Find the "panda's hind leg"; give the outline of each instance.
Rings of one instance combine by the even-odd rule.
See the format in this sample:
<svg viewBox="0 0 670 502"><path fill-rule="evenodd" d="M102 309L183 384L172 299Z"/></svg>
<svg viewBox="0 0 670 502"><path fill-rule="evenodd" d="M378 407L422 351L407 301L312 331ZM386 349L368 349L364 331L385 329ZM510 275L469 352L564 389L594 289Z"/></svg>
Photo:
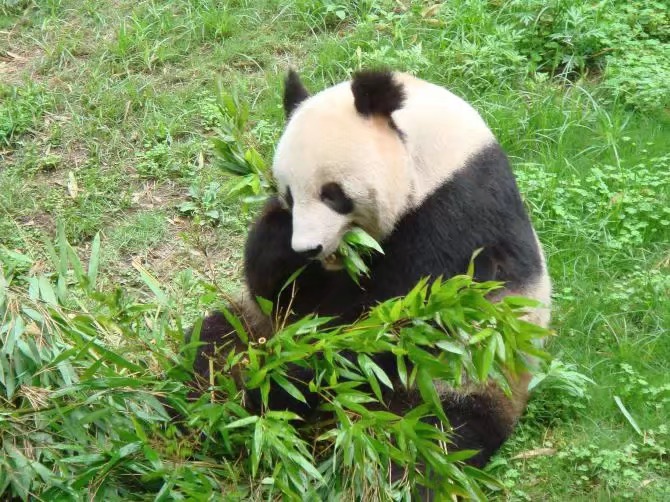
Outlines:
<svg viewBox="0 0 670 502"><path fill-rule="evenodd" d="M484 387L478 388L466 393L452 391L442 395L443 408L452 428L452 448L459 451L464 450L477 450L477 454L467 460L469 464L478 467L484 467L513 432L518 420L526 406L528 394L527 388L531 375L526 373L517 377L511 385L512 395L508 397L493 381Z"/></svg>

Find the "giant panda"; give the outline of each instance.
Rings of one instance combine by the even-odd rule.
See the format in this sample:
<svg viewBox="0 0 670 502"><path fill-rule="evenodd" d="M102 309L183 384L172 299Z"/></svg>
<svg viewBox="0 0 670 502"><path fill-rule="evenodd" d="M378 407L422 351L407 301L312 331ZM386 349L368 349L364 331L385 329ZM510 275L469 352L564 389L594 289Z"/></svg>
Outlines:
<svg viewBox="0 0 670 502"><path fill-rule="evenodd" d="M504 294L522 295L538 300L542 305L528 313L528 319L544 327L549 323L551 285L542 249L524 206L505 153L477 111L465 101L444 88L404 73L377 70L357 72L351 79L311 96L293 70L286 76L283 102L287 123L276 148L272 169L279 193L269 199L248 234L243 260L247 292L230 309L244 320L248 332L256 338L273 336L272 316L263 315L254 299L260 297L273 301L275 313L290 310L290 320L312 314L335 317L338 323L352 323L376 303L406 294L424 277L448 277L465 273L474 251L483 247L475 262L475 279L505 281ZM523 375L509 398L493 385L463 393L444 390L443 407L454 429L455 448L479 451L468 463L482 467L508 437L525 406L528 375ZM343 236L353 225L364 229L381 243L384 253L369 258L369 276L358 285L343 270L336 253ZM229 342L234 329L221 312L205 317L198 336L201 344L194 366L196 374L209 382L210 359L226 355L218 350ZM308 403L300 403L279 388L270 392L271 409L290 409L305 417L318 408L318 400L303 387ZM300 267L305 267L292 288L282 289L287 280ZM295 379L307 383L312 376L298 368ZM381 363L389 375L397 374L390 359ZM412 396L403 396L394 402L408 405Z"/></svg>

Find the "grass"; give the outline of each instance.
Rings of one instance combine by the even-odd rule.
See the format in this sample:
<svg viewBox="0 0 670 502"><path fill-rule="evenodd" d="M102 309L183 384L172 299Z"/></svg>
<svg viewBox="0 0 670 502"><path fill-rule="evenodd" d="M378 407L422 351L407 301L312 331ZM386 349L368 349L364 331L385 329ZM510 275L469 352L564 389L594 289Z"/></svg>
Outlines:
<svg viewBox="0 0 670 502"><path fill-rule="evenodd" d="M53 240L57 221L62 221L67 238L82 256L91 255L94 236L101 231L103 250L98 282L106 291L118 286L139 299L149 291L133 265L138 263L184 299L179 311L193 320L202 308L201 296L212 293L193 282L200 277L229 293L239 288L241 253L247 224L252 216L229 191L235 182L222 173L210 140L221 120L215 105L219 84L249 105L250 123L243 140L269 159L282 126L280 81L287 66L296 66L314 91L339 80L361 66L384 65L410 71L455 90L480 110L511 156L522 192L547 254L555 289L554 325L558 335L549 346L550 351L594 380L587 399L574 399L551 387L537 392L520 427L490 468L507 486L496 498L519 500L619 499L666 500L670 495L668 463L670 398L667 376L670 372L670 209L670 111L670 21L663 2L604 1L594 6L571 0L491 2L464 0L444 3L379 1L345 2L262 2L202 0L148 1L0 0L0 244L32 258L32 269L20 269L27 277L50 267L44 239ZM119 343L111 329L105 331L109 347Z"/></svg>

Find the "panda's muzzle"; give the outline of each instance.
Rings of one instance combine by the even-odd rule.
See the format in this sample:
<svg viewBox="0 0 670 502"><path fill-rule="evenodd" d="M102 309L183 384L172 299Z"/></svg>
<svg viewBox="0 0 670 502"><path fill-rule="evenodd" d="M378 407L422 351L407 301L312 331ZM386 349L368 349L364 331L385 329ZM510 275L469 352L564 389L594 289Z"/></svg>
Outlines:
<svg viewBox="0 0 670 502"><path fill-rule="evenodd" d="M341 259L336 255L343 236L351 224L351 216L338 214L321 202L302 205L296 202L293 208L293 224L291 242L291 248L305 260L319 260L326 269L332 269L331 265L335 265Z"/></svg>
<svg viewBox="0 0 670 502"><path fill-rule="evenodd" d="M324 248L320 245L315 248L297 253L305 259L313 261L320 261L326 270L338 270L342 268L342 261L337 252L324 256L319 256Z"/></svg>

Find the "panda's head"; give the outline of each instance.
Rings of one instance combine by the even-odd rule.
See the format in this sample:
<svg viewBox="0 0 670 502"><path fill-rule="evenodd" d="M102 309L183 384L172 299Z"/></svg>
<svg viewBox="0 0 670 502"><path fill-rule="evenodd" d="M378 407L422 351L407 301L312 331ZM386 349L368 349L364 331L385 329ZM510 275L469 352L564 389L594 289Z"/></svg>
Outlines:
<svg viewBox="0 0 670 502"><path fill-rule="evenodd" d="M328 261L337 249L344 234L353 226L361 227L377 239L382 239L391 232L396 221L410 203L414 183L409 156L402 135L394 123L392 113L401 107L405 98L403 88L390 72L360 72L351 81L334 86L310 97L295 73L290 71L286 81L284 107L289 120L275 153L273 172L283 199L292 212L293 230L291 245L294 250L311 258Z"/></svg>

